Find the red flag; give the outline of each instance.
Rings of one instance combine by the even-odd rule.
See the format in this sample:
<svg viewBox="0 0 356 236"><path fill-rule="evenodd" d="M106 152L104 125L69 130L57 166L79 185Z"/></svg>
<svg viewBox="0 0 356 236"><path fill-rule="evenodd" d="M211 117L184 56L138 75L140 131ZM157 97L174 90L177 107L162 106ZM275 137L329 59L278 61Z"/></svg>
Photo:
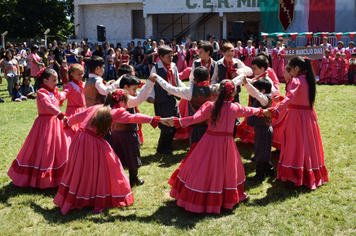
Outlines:
<svg viewBox="0 0 356 236"><path fill-rule="evenodd" d="M279 0L279 13L278 18L284 31L286 32L289 27L290 26L294 19L294 14L295 0Z"/></svg>
<svg viewBox="0 0 356 236"><path fill-rule="evenodd" d="M309 17L308 21L309 31L314 32L335 32L335 10L336 8L335 4L336 0L309 0Z"/></svg>

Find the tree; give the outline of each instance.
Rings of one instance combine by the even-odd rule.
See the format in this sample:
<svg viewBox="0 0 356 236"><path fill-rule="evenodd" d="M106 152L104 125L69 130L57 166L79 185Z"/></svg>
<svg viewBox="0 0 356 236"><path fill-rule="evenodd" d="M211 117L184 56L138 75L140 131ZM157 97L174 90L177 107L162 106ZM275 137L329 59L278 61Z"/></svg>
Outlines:
<svg viewBox="0 0 356 236"><path fill-rule="evenodd" d="M74 8L73 1L67 0L2 0L0 3L0 17L1 15L0 33L7 31L9 32L7 37L14 38L42 38L44 31L48 28L50 28L50 34L61 40L65 40L74 34L74 14L73 16Z"/></svg>

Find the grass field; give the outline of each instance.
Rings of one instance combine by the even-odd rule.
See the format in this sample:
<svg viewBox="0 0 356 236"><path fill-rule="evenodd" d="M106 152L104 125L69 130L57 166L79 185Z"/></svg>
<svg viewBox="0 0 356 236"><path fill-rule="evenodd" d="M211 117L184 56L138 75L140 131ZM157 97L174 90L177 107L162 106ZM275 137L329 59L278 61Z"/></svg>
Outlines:
<svg viewBox="0 0 356 236"><path fill-rule="evenodd" d="M239 204L232 210L222 210L221 214L196 214L188 212L177 206L175 200L169 197L170 186L166 182L184 157L189 145L188 141L175 140L173 145L180 149L170 156L157 155L155 150L159 133L158 129L154 130L148 125L143 125L145 142L141 150L143 166L139 170L139 175L146 180L145 185L132 188L135 200L133 205L128 207L109 209L97 214L91 212L90 208L79 210L72 210L64 217L59 208L52 203L57 189L43 190L15 187L7 176L7 172L12 162L18 153L37 116L36 101L32 100L27 102L11 103L6 90L6 79L0 86L0 94L6 100L0 107L0 235L202 235L356 235L356 143L355 109L356 105L356 86L337 86L319 85L315 106L323 142L326 166L328 170L330 182L313 191L303 187L295 187L290 183L268 178L260 185L245 183L245 191L250 197L250 201ZM253 145L235 141L241 155L247 176L254 176L254 164L249 160L253 154ZM145 103L139 106L141 113L153 115L153 105ZM247 94L244 88L241 94L242 105L247 105ZM273 154L272 159L276 166L278 154ZM284 91L284 83L280 90Z"/></svg>

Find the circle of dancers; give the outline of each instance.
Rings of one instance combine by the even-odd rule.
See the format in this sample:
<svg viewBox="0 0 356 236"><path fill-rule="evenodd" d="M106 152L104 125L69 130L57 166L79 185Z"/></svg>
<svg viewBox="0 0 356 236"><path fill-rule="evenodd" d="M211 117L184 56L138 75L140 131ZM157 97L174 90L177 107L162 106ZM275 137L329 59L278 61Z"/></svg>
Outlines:
<svg viewBox="0 0 356 236"><path fill-rule="evenodd" d="M246 181L261 181L274 176L282 181L291 181L297 186L305 186L313 190L329 180L324 161L324 153L314 105L316 90L316 82L310 58L294 57L276 75L271 67L271 57L267 52L259 52L256 56L254 48L246 52L244 62L238 58L239 51L230 43L224 43L220 49L223 56L220 60L213 60L215 50L212 43L204 41L194 45L188 87L180 79L177 67L173 60L181 57L178 47L160 45L156 52L156 63L152 63L150 76L144 85L134 74L133 67L123 63L118 69L119 79L106 82L102 78L106 61L100 56L92 56L85 62L89 73L87 81L83 82L84 70L82 64L72 64L68 70L68 82L61 93L57 90L58 76L54 69L42 68L37 74L37 102L38 116L19 153L9 169L8 174L14 185L41 189L59 187L54 202L65 216L69 210L91 207L94 212L100 212L109 207L129 206L135 202L131 187L144 184L144 180L139 178L138 170L141 165L140 147L144 140L141 124L148 123L154 128L159 127L160 133L157 145L157 154L172 155L172 142L176 134L190 138L190 149L178 167L167 180L171 187L170 196L177 200L177 205L191 212L220 213L221 207L231 209L238 203L249 199L243 188ZM243 164L234 138L254 143L254 160L256 164L255 176L246 179ZM140 113L137 106L145 101L153 104L155 116L148 116ZM276 171L271 161L271 146L281 151ZM245 88L249 95L249 101L246 107L239 104L239 93ZM285 95L278 89L280 76L287 82ZM66 113L61 112L59 108L67 100ZM282 55L278 50L271 56L276 58ZM125 173L124 168L128 168L129 176Z"/></svg>

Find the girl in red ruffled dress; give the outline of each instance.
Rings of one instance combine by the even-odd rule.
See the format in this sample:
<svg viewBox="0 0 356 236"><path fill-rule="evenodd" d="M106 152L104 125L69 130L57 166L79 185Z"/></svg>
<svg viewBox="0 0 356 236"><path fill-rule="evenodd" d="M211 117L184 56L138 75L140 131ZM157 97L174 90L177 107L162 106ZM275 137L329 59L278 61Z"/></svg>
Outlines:
<svg viewBox="0 0 356 236"><path fill-rule="evenodd" d="M331 72L333 63L333 59L330 55L330 52L327 48L325 51L325 56L323 56L321 64L321 70L319 79L318 83L325 84L325 83L329 83L331 79Z"/></svg>
<svg viewBox="0 0 356 236"><path fill-rule="evenodd" d="M340 83L341 67L341 54L338 52L337 52L333 61L332 73L331 77L330 84L338 84Z"/></svg>
<svg viewBox="0 0 356 236"><path fill-rule="evenodd" d="M68 75L69 79L69 83L65 85L62 93L61 91L61 104L66 99L68 99L67 103L66 114L70 116L82 111L86 109L84 91L85 83L83 82L84 70L80 64L74 64L70 66ZM65 129L65 133L68 138L70 144L71 141L75 134L79 130L80 124L71 126L71 129Z"/></svg>
<svg viewBox="0 0 356 236"><path fill-rule="evenodd" d="M74 137L71 145L69 149L69 160L66 168L56 196L53 203L61 207L61 212L65 215L70 209L79 209L87 206L94 207L93 212L99 212L108 207L130 206L134 201L129 180L125 173L118 157L110 146L103 138L108 132L113 122L126 123L150 123L155 128L158 124L160 117L153 117L140 114L130 114L126 109L128 97L123 90L115 90L107 95L106 101L104 105L94 105L79 113L71 117L65 122L69 126L81 122L81 128Z"/></svg>
<svg viewBox="0 0 356 236"><path fill-rule="evenodd" d="M290 180L297 186L304 185L311 189L316 189L316 187L321 186L324 182L328 182L328 173L324 163L324 154L316 114L313 107L316 91L315 78L310 59L299 57L295 57L290 60L289 64L291 68L291 73L294 77L289 83L288 92L285 98L276 106L264 111L264 114L268 116L277 117L280 112L289 107L289 110L285 119L284 124L283 136L280 157L277 169L277 178L283 181Z"/></svg>
<svg viewBox="0 0 356 236"><path fill-rule="evenodd" d="M19 153L13 162L8 172L8 176L13 180L13 184L21 187L48 188L57 187L60 183L66 164L68 155L67 140L64 134L62 120L66 115L59 110L59 100L57 74L53 69L43 68L37 73L37 82L40 88L37 92L37 106L39 115L36 119L31 130L24 143Z"/></svg>
<svg viewBox="0 0 356 236"><path fill-rule="evenodd" d="M247 195L244 191L245 174L243 165L233 137L233 132L236 118L254 115L262 116L262 109L241 106L240 104L231 102L234 98L236 91L235 85L229 80L223 80L220 84L220 93L216 102L207 102L198 110L194 116L183 118L174 118L174 124L176 128L183 127L193 124L199 123L209 119L207 131L194 149L182 162L180 166L172 175L168 182L172 187L169 195L177 200L177 205L184 208L188 211L200 213L204 212L211 213L220 213L221 207L232 209L234 205L247 199ZM170 124L173 125L173 120L170 120Z"/></svg>

